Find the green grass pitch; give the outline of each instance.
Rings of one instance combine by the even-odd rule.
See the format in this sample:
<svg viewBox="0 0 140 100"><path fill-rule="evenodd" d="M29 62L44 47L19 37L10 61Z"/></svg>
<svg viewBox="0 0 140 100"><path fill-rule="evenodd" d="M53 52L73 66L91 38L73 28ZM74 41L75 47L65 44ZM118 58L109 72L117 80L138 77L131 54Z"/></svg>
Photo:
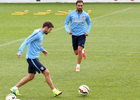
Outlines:
<svg viewBox="0 0 140 100"><path fill-rule="evenodd" d="M77 58L74 54L71 43L71 36L67 34L64 28L64 22L66 18L66 15L60 16L56 16L57 11L66 11L76 9L75 4L61 3L53 3L55 4L48 3L26 4L11 4L0 4L0 100L4 100L7 94L10 94L9 89L18 82L24 77L28 74L27 71L28 66L25 58L27 46L25 49L23 55L19 60L16 56L18 49L25 38L29 36L33 31L33 30L41 27L44 21L49 20L53 22L55 27L52 32L48 35L44 37L43 47L49 52L48 56L46 57L40 52L40 58L41 63L45 65L49 69L51 77L56 88L63 91L62 95L58 97L53 97L53 93L45 81L44 77L41 73L36 75L35 79L20 88L20 92L22 95L16 98L23 100L140 100L140 36L140 3L136 4L126 3L123 4L119 3L115 4L111 3L85 3L83 10L92 10L90 17L92 21L92 27L86 42L85 48L87 52L87 59L82 61L81 68L81 72L75 72L76 62L77 64ZM84 84L88 85L90 89L90 93L86 96L81 96L78 92L79 86ZM17 10L18 12L26 10L29 10L29 14L16 16L10 15ZM43 12L51 9L53 14L47 15L40 15L36 16L32 14L38 12Z"/></svg>

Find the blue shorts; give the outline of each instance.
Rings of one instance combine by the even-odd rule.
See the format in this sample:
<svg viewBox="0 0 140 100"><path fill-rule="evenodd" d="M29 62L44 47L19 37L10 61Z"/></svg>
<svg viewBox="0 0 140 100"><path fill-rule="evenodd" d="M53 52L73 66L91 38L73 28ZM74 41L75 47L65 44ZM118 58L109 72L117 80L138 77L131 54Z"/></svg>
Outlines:
<svg viewBox="0 0 140 100"><path fill-rule="evenodd" d="M85 35L82 35L78 36L72 36L72 40L73 50L77 50L78 48L78 46L80 46L84 48L86 39L86 36Z"/></svg>
<svg viewBox="0 0 140 100"><path fill-rule="evenodd" d="M40 63L38 58L34 59L27 59L28 65L28 73L32 73L36 74L36 70L38 73L41 73L45 71L47 69Z"/></svg>

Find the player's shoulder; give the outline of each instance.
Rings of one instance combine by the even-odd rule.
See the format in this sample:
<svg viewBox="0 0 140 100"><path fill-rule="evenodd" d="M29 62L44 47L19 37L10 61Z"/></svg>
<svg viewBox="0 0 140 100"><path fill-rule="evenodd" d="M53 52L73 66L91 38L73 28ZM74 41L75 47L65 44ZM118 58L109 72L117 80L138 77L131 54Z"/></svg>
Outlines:
<svg viewBox="0 0 140 100"><path fill-rule="evenodd" d="M35 33L39 33L40 29L35 29L34 31Z"/></svg>
<svg viewBox="0 0 140 100"><path fill-rule="evenodd" d="M38 33L40 33L40 29L35 29L32 34L33 35L39 35L37 36L41 35Z"/></svg>
<svg viewBox="0 0 140 100"><path fill-rule="evenodd" d="M76 10L72 10L74 11L69 12L69 14L73 14L76 13Z"/></svg>
<svg viewBox="0 0 140 100"><path fill-rule="evenodd" d="M83 11L83 15L84 13L87 17L88 16L90 15L85 11Z"/></svg>

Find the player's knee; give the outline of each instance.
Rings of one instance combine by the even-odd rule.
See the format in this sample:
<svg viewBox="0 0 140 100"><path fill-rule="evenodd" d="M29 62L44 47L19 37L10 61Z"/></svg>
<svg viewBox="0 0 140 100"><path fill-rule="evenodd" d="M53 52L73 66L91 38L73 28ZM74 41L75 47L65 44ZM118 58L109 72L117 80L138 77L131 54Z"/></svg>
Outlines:
<svg viewBox="0 0 140 100"><path fill-rule="evenodd" d="M82 53L82 49L78 49L78 53Z"/></svg>
<svg viewBox="0 0 140 100"><path fill-rule="evenodd" d="M47 70L46 73L48 76L50 74L49 70Z"/></svg>
<svg viewBox="0 0 140 100"><path fill-rule="evenodd" d="M28 75L28 79L31 80L33 80L35 76L36 75Z"/></svg>
<svg viewBox="0 0 140 100"><path fill-rule="evenodd" d="M78 55L78 52L75 52L75 55Z"/></svg>
<svg viewBox="0 0 140 100"><path fill-rule="evenodd" d="M50 74L49 70L47 69L42 73L46 76L49 76Z"/></svg>
<svg viewBox="0 0 140 100"><path fill-rule="evenodd" d="M31 76L33 77L30 77L30 80L33 80L35 76Z"/></svg>
<svg viewBox="0 0 140 100"><path fill-rule="evenodd" d="M75 55L78 55L78 50L74 50Z"/></svg>

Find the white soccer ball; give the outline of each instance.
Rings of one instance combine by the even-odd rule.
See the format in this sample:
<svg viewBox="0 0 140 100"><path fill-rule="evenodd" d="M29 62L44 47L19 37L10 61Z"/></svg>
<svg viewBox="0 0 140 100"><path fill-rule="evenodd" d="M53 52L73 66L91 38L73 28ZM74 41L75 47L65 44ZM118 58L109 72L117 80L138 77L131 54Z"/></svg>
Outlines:
<svg viewBox="0 0 140 100"><path fill-rule="evenodd" d="M89 92L89 87L86 85L82 85L78 88L80 89L78 90L81 95L87 95Z"/></svg>
<svg viewBox="0 0 140 100"><path fill-rule="evenodd" d="M7 95L5 100L17 100L15 95L13 94L9 94Z"/></svg>

